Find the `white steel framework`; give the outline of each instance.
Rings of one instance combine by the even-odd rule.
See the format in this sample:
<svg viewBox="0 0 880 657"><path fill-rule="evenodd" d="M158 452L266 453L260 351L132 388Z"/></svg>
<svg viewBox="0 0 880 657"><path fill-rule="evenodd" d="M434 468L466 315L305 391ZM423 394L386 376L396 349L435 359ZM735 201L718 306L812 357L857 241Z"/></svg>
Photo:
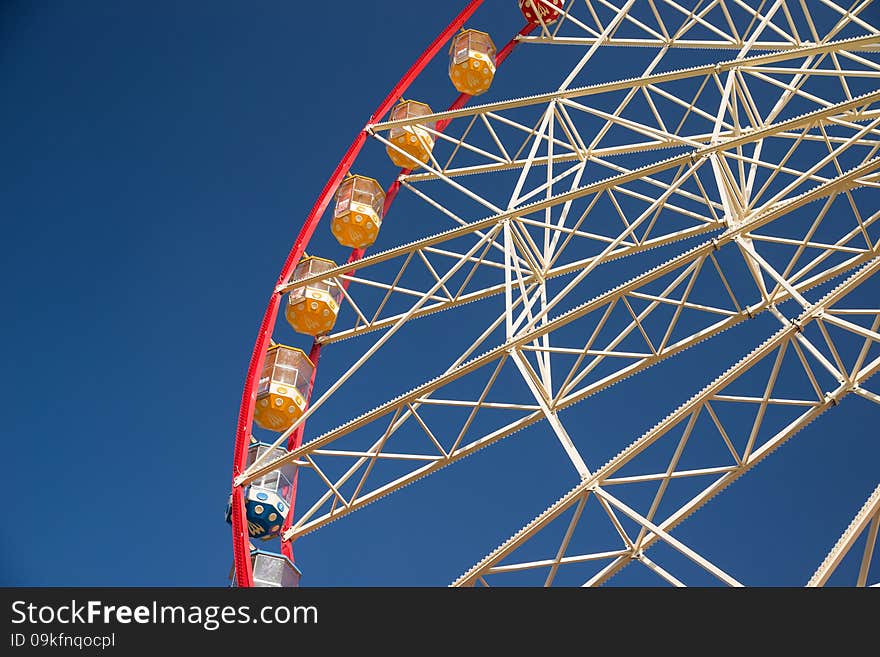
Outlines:
<svg viewBox="0 0 880 657"><path fill-rule="evenodd" d="M235 481L244 486L289 461L299 464L302 478L295 517L283 540L297 539L533 425L542 427L564 452L577 484L457 580L455 585L490 585L516 573L540 572L543 585L552 585L567 567L594 567L581 583L601 585L633 562L663 582L680 587L688 580L648 549L663 544L721 584L748 584L747 574L731 573L676 535L677 526L848 395L878 404L880 396L868 387L880 364L880 50L880 12L870 1L792 0L674 1L568 0L559 21L520 38L524 49L563 46L571 62L556 90L487 102L426 117L368 125L369 133L382 148L397 149L386 133L401 124L420 124L436 141L428 163L399 179L412 207L440 229L326 272L280 286L277 294L323 278L346 282L345 311L321 344L353 343L354 354L329 383L318 388L305 415L274 441L279 446L304 423L318 418L401 332L426 331L442 316L470 323L476 303L487 319L440 373L319 433L274 462L260 459ZM598 468L579 427L566 420L570 408L697 345L708 350L722 332L747 324L777 327L729 368L634 442L607 435L622 451ZM856 585L869 585L880 512L878 487L808 583L824 585L857 542L863 540ZM601 64L614 52L638 51L640 76L615 79ZM561 526L554 550L543 559L517 559L524 546ZM688 454L711 440L724 449L699 467L686 466ZM586 552L575 549L572 537L595 530L597 537ZM693 53L694 66L679 67L682 52ZM658 461L656 451L668 442L670 447Z"/></svg>

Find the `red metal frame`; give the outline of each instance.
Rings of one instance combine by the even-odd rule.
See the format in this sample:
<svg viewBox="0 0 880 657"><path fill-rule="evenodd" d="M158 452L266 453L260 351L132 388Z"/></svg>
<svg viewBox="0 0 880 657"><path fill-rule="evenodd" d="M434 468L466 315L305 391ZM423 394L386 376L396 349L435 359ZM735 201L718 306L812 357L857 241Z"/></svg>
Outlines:
<svg viewBox="0 0 880 657"><path fill-rule="evenodd" d="M261 324L248 367L238 418L232 480L243 472L250 440L256 396L257 374L261 371L279 309L282 295L273 291ZM366 141L367 133L365 129L360 131L327 182L303 225L278 277L276 287L287 283L339 185L349 170ZM458 15L435 39L410 68L370 117L368 125L380 121L440 50L482 4L483 0L471 0ZM237 586L242 587L253 586L253 577L242 487L232 484L232 531L234 562ZM310 384L309 398L314 385L322 345L314 341L309 356L315 366ZM400 182L396 179L389 188L385 198L384 213L388 212L400 188ZM293 518L298 476L298 470L293 482L293 496L282 532L290 526ZM496 68L508 57L518 42L515 36L499 53L496 59ZM288 450L301 446L304 430L304 423L288 439ZM465 105L472 97L462 93L449 108L456 109ZM354 249L347 262L351 263L363 258L364 249ZM282 541L282 553L293 561L291 542ZM535 29L535 24L527 24L517 35L527 35ZM442 131L449 125L448 121L438 123L437 130ZM409 170L403 169L400 174L408 174Z"/></svg>

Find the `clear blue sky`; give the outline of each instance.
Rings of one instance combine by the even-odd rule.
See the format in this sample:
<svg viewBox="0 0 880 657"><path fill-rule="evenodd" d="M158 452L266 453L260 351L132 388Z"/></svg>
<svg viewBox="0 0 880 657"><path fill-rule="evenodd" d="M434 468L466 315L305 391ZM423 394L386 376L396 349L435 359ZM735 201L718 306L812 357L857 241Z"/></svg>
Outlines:
<svg viewBox="0 0 880 657"><path fill-rule="evenodd" d="M222 517L229 486L235 423L246 366L268 293L307 212L347 145L391 86L463 2L372 3L213 2L5 1L0 9L0 208L4 243L0 269L5 309L0 334L7 513L0 529L0 585L225 585L231 562L230 531ZM305 585L445 585L572 485L570 469L551 437L534 450L534 433L527 432L309 537L296 546ZM842 412L824 417L797 441L706 509L705 533L741 521L759 539L720 547L733 570L766 542L775 562L757 570L756 582L802 583L876 483L878 408L853 399ZM585 423L584 451L596 443L603 459L634 438L742 354L751 334L722 335L717 350L683 355L678 370L631 382L643 412L626 414L616 427L605 416L631 408L631 398L614 388ZM388 360L387 377L366 384L388 399L436 370L397 374L424 346L409 334ZM555 88L560 73L518 53L519 94ZM492 32L499 46L522 24L513 2L496 2ZM387 245L437 230L404 213L401 228L382 233ZM440 70L414 90L444 106L453 96ZM393 171L375 152L361 165L387 183ZM323 224L312 250L344 258ZM755 328L754 342L774 328L770 321ZM352 413L341 404L332 408L340 423ZM616 72L602 69L593 79L614 79ZM671 373L682 386L664 385Z"/></svg>

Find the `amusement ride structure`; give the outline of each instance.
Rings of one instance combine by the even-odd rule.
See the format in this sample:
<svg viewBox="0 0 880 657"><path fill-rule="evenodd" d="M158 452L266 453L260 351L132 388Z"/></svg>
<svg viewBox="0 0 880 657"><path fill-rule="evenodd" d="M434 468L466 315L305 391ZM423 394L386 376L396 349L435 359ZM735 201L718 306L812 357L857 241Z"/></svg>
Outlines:
<svg viewBox="0 0 880 657"><path fill-rule="evenodd" d="M318 196L272 288L249 363L236 432L227 519L231 524L236 586L299 586L301 572L292 552L298 539L320 540L322 528L427 477L441 478L461 460L481 451L486 459L506 439L534 441L533 450L556 450L565 465L553 503L535 517L530 513L463 568L455 586L604 584L626 568L643 570L646 583L683 585L682 560L715 584L748 585L750 572L733 572L678 529L691 516L713 513L713 498L767 459L785 457L781 448L821 415L842 413L854 398L880 412L880 389L870 380L880 366L880 4L856 0L471 0L424 51L365 124ZM847 585L877 585L880 475L826 532L822 556L802 582L824 586L845 561L854 563ZM605 401L609 391L639 384L681 390L677 403L649 421L643 434L623 435L611 420L592 433L586 421L624 410ZM348 259L309 247L317 230L328 231ZM448 96L420 97L425 81L442 69ZM694 381L671 367L692 354L706 354ZM425 351L389 357L383 346L400 342ZM516 14L520 31L500 35L495 23ZM625 403L635 415L650 407L635 393ZM390 178L364 153L381 150ZM857 444L846 444L855 459L870 458Z"/></svg>

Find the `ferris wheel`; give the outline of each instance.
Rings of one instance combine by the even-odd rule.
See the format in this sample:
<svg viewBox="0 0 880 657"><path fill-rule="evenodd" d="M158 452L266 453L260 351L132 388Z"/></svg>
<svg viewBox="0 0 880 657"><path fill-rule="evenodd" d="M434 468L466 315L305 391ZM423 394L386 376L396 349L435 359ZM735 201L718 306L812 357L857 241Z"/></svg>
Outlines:
<svg viewBox="0 0 880 657"><path fill-rule="evenodd" d="M622 572L638 571L646 584L754 584L741 561L734 570L693 518L730 511L712 500L762 463L786 459L786 448L819 416L845 416L853 398L868 406L880 422L880 388L870 380L880 367L880 7L867 0L472 0L439 34L370 117L318 196L272 289L249 365L237 426L227 520L232 524L235 583L241 586L298 586L301 576L292 549L298 540L321 541L322 530L373 504L407 494L427 478L439 484L466 458L478 453L489 463L504 444L528 434L530 454L554 453L560 473L541 482L555 493L474 555L448 578L457 586L522 585L603 585ZM807 584L878 585L880 566L874 556L880 518L880 468L824 529L822 554L802 579ZM876 446L853 443L846 446L860 462L876 456ZM676 401L652 418L654 393ZM784 474L797 486L797 467Z"/></svg>

